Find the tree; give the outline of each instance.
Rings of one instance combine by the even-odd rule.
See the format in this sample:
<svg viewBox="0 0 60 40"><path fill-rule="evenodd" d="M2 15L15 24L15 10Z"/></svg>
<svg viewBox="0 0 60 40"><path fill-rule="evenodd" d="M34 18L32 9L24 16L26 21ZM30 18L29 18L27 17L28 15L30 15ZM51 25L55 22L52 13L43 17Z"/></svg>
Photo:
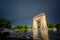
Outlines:
<svg viewBox="0 0 60 40"><path fill-rule="evenodd" d="M54 26L54 24L49 23L47 24L48 28L53 28Z"/></svg>
<svg viewBox="0 0 60 40"><path fill-rule="evenodd" d="M20 26L16 26L11 29L16 30L14 31L19 32L21 30Z"/></svg>
<svg viewBox="0 0 60 40"><path fill-rule="evenodd" d="M10 30L11 26L11 22L8 20L0 18L0 28L9 28Z"/></svg>
<svg viewBox="0 0 60 40"><path fill-rule="evenodd" d="M60 32L60 23L58 23L57 25L56 23L57 32Z"/></svg>
<svg viewBox="0 0 60 40"><path fill-rule="evenodd" d="M23 27L26 29L28 29L28 26L26 25Z"/></svg>
<svg viewBox="0 0 60 40"><path fill-rule="evenodd" d="M38 26L38 29L40 29L40 26Z"/></svg>
<svg viewBox="0 0 60 40"><path fill-rule="evenodd" d="M26 26L25 24L25 32L27 32L28 28L27 24Z"/></svg>

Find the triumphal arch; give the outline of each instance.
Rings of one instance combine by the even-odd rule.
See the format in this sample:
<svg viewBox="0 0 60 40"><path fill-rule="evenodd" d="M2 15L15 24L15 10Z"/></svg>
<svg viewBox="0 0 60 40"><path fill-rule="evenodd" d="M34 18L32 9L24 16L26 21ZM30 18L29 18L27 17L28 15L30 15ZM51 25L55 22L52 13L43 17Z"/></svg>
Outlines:
<svg viewBox="0 0 60 40"><path fill-rule="evenodd" d="M38 15L34 17L33 18L33 39L37 40L38 36L38 20L40 23L40 28L41 36L41 40L48 40L48 30L46 20L46 14L44 13L42 13Z"/></svg>

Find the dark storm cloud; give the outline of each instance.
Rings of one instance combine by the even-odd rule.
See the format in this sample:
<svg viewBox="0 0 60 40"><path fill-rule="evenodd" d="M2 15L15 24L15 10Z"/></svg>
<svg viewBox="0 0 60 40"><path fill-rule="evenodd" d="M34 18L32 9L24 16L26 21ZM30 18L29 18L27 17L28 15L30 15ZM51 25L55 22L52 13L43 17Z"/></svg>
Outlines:
<svg viewBox="0 0 60 40"><path fill-rule="evenodd" d="M12 25L32 25L32 19L34 16L43 12L46 13L47 17L47 22L56 23L58 23L60 20L60 6L59 8L60 4L60 1L58 0L0 0L0 5L1 3L0 8L0 17L5 18L11 21Z"/></svg>

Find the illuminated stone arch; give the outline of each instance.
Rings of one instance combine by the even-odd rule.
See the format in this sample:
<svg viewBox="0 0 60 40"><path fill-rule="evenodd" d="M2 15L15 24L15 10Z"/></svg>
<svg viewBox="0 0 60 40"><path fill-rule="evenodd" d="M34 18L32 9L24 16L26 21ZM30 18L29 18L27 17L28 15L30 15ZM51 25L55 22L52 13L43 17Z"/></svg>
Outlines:
<svg viewBox="0 0 60 40"><path fill-rule="evenodd" d="M46 14L44 13L42 13L34 17L33 18L33 39L36 40L37 40L38 36L38 25L37 21L40 21L40 29L42 40L48 40L48 30L46 20Z"/></svg>

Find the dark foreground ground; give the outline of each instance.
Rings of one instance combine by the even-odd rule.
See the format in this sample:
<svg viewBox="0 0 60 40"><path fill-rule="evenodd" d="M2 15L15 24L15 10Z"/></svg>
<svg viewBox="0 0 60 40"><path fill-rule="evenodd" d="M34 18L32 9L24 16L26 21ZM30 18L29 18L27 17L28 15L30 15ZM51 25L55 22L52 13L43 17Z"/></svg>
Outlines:
<svg viewBox="0 0 60 40"><path fill-rule="evenodd" d="M33 40L33 36L29 35L18 35L20 36L12 37L8 37L0 36L0 40ZM54 32L50 33L49 34L49 40L60 40L60 33ZM40 40L41 38L40 34L39 37L40 39L37 40Z"/></svg>

